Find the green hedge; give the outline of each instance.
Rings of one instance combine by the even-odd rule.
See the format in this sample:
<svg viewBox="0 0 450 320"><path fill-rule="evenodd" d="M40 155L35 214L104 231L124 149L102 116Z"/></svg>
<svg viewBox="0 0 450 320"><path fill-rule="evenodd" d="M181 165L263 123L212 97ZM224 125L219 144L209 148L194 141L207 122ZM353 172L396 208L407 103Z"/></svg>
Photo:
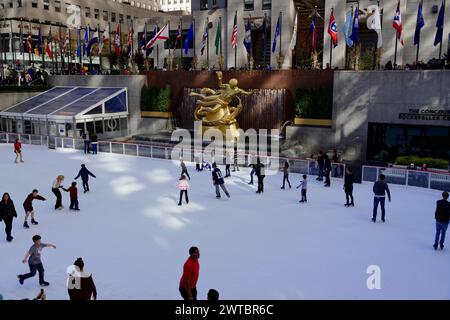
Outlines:
<svg viewBox="0 0 450 320"><path fill-rule="evenodd" d="M171 91L169 85L164 88L153 87L149 87L145 85L141 91L141 111L151 111L164 112L168 112L169 110Z"/></svg>
<svg viewBox="0 0 450 320"><path fill-rule="evenodd" d="M0 92L14 93L17 92L42 92L50 89L52 87L48 86L41 85L31 86L11 86L5 85L7 86L0 86Z"/></svg>
<svg viewBox="0 0 450 320"><path fill-rule="evenodd" d="M317 89L310 89L298 88L296 91L296 99L295 104L296 116L301 118L324 119L332 119L332 105L333 97L332 95L333 91L331 86L328 86Z"/></svg>
<svg viewBox="0 0 450 320"><path fill-rule="evenodd" d="M428 168L445 169L447 169L448 163L448 161L443 159L427 158L422 158L415 156L401 156L396 158L395 163L395 164L400 165L409 165L412 163L416 166L421 166L424 164L426 164Z"/></svg>

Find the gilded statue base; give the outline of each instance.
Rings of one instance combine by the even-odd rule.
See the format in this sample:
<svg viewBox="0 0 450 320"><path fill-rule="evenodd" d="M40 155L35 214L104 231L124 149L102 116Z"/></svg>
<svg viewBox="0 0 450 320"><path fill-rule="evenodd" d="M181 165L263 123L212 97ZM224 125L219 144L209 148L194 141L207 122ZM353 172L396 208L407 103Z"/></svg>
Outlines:
<svg viewBox="0 0 450 320"><path fill-rule="evenodd" d="M204 136L204 135L208 130L213 129L219 130L222 134L223 140L226 141L232 140L240 137L239 125L236 123L233 124L227 125L216 125L212 126L204 125L204 124L197 129L202 136Z"/></svg>

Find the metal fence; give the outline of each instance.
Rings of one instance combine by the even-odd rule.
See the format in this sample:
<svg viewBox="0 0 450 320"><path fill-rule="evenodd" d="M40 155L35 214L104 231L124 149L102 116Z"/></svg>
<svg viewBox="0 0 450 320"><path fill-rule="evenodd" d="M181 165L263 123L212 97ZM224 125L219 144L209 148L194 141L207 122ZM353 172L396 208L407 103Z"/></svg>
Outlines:
<svg viewBox="0 0 450 320"><path fill-rule="evenodd" d="M170 160L172 155L173 146L170 145L146 144L124 143L111 141L98 141L98 152L110 153L141 157L145 157ZM15 139L19 139L24 144L28 144L44 146L52 149L56 148L82 150L84 149L84 141L81 139L34 135L28 134L4 133L0 133L0 143L14 143ZM290 171L295 173L311 175L319 175L319 170L316 161L290 157L268 157L266 160L271 162L278 161L278 168L284 168L284 161L288 161L290 165ZM341 179L343 178L345 171L345 164L341 163L332 163L331 177ZM251 161L248 154L238 154L238 161L241 166L249 166ZM195 159L195 155L203 150L192 150L190 154L179 154L178 158L182 157L185 159ZM224 156L221 163L225 163L225 158Z"/></svg>
<svg viewBox="0 0 450 320"><path fill-rule="evenodd" d="M430 171L421 171L398 168L389 168L370 166L363 166L362 175L362 181L371 182L375 182L380 174L385 174L387 184L388 183L408 186L412 186L445 191L450 191L450 174L446 173L441 173Z"/></svg>

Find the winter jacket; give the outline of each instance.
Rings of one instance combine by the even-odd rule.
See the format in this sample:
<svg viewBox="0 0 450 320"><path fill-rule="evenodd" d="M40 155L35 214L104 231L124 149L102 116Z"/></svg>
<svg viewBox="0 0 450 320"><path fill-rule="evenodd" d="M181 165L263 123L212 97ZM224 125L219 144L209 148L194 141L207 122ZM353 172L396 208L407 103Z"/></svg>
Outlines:
<svg viewBox="0 0 450 320"><path fill-rule="evenodd" d="M21 142L15 142L14 145L14 152L21 152L21 144L22 146Z"/></svg>
<svg viewBox="0 0 450 320"><path fill-rule="evenodd" d="M331 162L328 156L326 154L324 157L324 168L329 171L331 171Z"/></svg>
<svg viewBox="0 0 450 320"><path fill-rule="evenodd" d="M212 176L214 184L218 184L219 185L224 184L224 181L221 170L220 169L216 167L217 168L214 168L212 172Z"/></svg>
<svg viewBox="0 0 450 320"><path fill-rule="evenodd" d="M95 178L96 176L89 171L86 167L82 167L79 172L77 176L74 178L75 180L79 178L80 176L83 181L88 181L89 179L89 175Z"/></svg>
<svg viewBox="0 0 450 320"><path fill-rule="evenodd" d="M255 171L257 176L259 176L264 177L265 175L264 164L261 163L257 163L255 167Z"/></svg>
<svg viewBox="0 0 450 320"><path fill-rule="evenodd" d="M302 180L298 186L297 185L297 189L301 187L301 190L307 190L307 180Z"/></svg>
<svg viewBox="0 0 450 320"><path fill-rule="evenodd" d="M347 188L353 188L354 179L353 174L347 174L346 172L344 179L344 187Z"/></svg>
<svg viewBox="0 0 450 320"><path fill-rule="evenodd" d="M97 143L98 141L97 135L93 135L90 137L91 143Z"/></svg>
<svg viewBox="0 0 450 320"><path fill-rule="evenodd" d="M285 165L283 168L283 173L284 175L288 175L290 170L288 165L287 168Z"/></svg>
<svg viewBox="0 0 450 320"><path fill-rule="evenodd" d="M69 192L70 198L72 200L77 200L78 198L78 191L76 187L77 186L72 186L67 189L63 188L64 191Z"/></svg>
<svg viewBox="0 0 450 320"><path fill-rule="evenodd" d="M0 221L3 219L17 217L17 215L13 201L9 199L9 200L6 204L6 202L2 200L0 203Z"/></svg>
<svg viewBox="0 0 450 320"><path fill-rule="evenodd" d="M383 181L378 181L374 183L373 188L374 195L378 197L384 197L386 194L387 193L389 201L390 199L391 201L391 196L389 188L387 184Z"/></svg>
<svg viewBox="0 0 450 320"><path fill-rule="evenodd" d="M182 171L187 171L187 168L184 162L181 162L181 165L180 163Z"/></svg>
<svg viewBox="0 0 450 320"><path fill-rule="evenodd" d="M319 166L323 166L325 161L324 157L323 155L319 155L317 159L317 163Z"/></svg>
<svg viewBox="0 0 450 320"><path fill-rule="evenodd" d="M42 201L46 200L45 198L39 195L38 194L35 198L33 195L33 193L30 193L27 197L23 204L25 211L28 212L33 210L32 203L34 199L40 200Z"/></svg>
<svg viewBox="0 0 450 320"><path fill-rule="evenodd" d="M450 219L450 202L446 200L442 199L437 201L435 216L436 221L443 223L449 223Z"/></svg>
<svg viewBox="0 0 450 320"><path fill-rule="evenodd" d="M91 274L83 272L79 272L74 276L70 276L70 280L73 285L71 289L68 289L68 293L71 300L91 300L92 297L95 301L97 297L96 287ZM78 289L76 284L80 284L79 285Z"/></svg>
<svg viewBox="0 0 450 320"><path fill-rule="evenodd" d="M178 183L178 188L181 190L188 190L189 186L188 182L185 180L180 180Z"/></svg>

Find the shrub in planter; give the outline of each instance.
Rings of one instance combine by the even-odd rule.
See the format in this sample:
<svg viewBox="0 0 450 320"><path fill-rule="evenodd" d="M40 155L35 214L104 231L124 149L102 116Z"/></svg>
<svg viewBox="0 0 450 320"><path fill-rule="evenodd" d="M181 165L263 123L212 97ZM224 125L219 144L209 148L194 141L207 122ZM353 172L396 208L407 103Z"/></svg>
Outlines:
<svg viewBox="0 0 450 320"><path fill-rule="evenodd" d="M301 118L324 119L332 119L332 87L330 86L328 87L324 87L317 89L310 89L298 88L296 91L296 99L295 104L296 116Z"/></svg>
<svg viewBox="0 0 450 320"><path fill-rule="evenodd" d="M428 168L445 169L447 169L448 163L448 161L443 159L429 158L421 158L417 156L401 156L396 158L395 163L395 164L400 165L409 165L412 163L416 166L421 166L424 164L426 164Z"/></svg>
<svg viewBox="0 0 450 320"><path fill-rule="evenodd" d="M144 86L141 91L141 111L165 112L169 111L170 100L171 90L169 86L162 88L154 87L150 87Z"/></svg>

